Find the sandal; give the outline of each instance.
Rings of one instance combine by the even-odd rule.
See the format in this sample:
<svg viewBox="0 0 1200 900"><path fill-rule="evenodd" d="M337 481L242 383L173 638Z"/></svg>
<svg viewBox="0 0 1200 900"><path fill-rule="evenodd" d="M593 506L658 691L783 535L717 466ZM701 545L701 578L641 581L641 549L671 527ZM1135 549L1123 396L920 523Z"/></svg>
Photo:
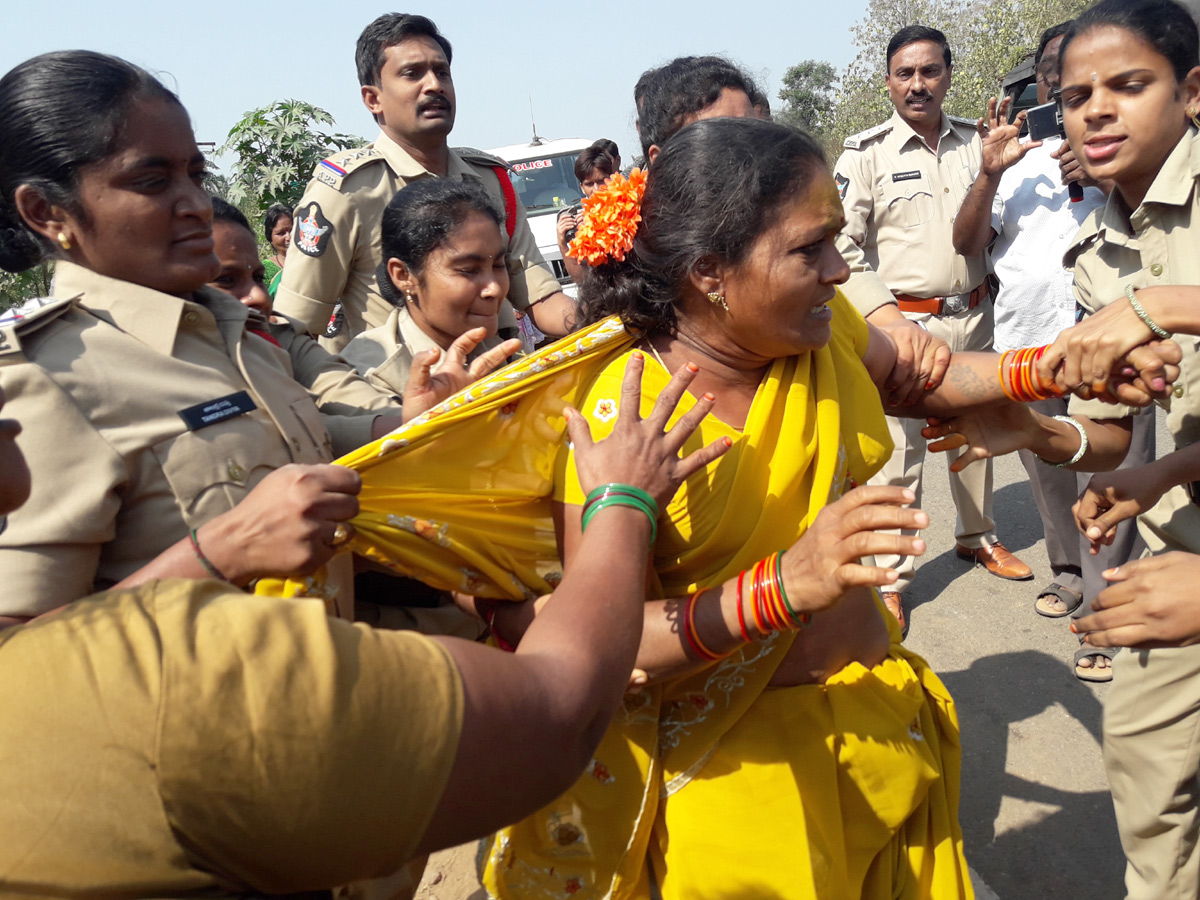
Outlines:
<svg viewBox="0 0 1200 900"><path fill-rule="evenodd" d="M1104 683L1112 681L1113 673L1111 665L1106 668L1100 669L1095 666L1081 668L1078 663L1083 659L1089 657L1102 657L1113 660L1121 648L1101 648L1083 644L1074 654L1075 672L1076 678L1083 681L1097 683Z"/></svg>
<svg viewBox="0 0 1200 900"><path fill-rule="evenodd" d="M1082 593L1071 591L1054 581L1040 591L1035 601L1035 610L1039 615L1050 618L1062 618L1070 615L1082 605L1083 601ZM1065 608L1057 609L1048 606L1043 603L1044 598L1054 598L1062 602Z"/></svg>

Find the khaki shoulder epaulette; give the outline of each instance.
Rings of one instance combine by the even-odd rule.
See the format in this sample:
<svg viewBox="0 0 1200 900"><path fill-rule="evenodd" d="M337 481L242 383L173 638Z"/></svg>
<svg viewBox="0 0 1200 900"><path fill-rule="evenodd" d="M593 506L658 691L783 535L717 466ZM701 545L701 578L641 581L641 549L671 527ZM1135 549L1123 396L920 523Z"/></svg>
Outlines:
<svg viewBox="0 0 1200 900"><path fill-rule="evenodd" d="M499 166L509 169L510 167L509 163L499 157L474 148L466 147L456 147L451 150L466 161L490 167Z"/></svg>
<svg viewBox="0 0 1200 900"><path fill-rule="evenodd" d="M860 149L864 143L874 138L889 133L894 124L888 121L853 135L845 139L843 146L847 149Z"/></svg>
<svg viewBox="0 0 1200 900"><path fill-rule="evenodd" d="M0 366L26 361L22 348L21 338L28 336L49 323L54 321L73 308L81 295L68 298L37 298L29 300L0 314Z"/></svg>
<svg viewBox="0 0 1200 900"><path fill-rule="evenodd" d="M322 160L314 169L313 178L336 189L341 190L346 178L352 173L371 164L384 161L384 155L371 147L365 147L355 150L344 151Z"/></svg>

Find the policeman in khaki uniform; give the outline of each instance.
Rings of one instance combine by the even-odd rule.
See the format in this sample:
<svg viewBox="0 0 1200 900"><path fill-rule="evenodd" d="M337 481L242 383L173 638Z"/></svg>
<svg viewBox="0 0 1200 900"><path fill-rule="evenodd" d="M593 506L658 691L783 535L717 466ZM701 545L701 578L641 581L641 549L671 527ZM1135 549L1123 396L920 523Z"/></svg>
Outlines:
<svg viewBox="0 0 1200 900"><path fill-rule="evenodd" d="M896 112L887 122L848 139L834 170L847 221L837 243L853 272L872 267L896 296L901 312L947 342L952 351L985 350L991 346L992 324L985 255L957 256L952 247L953 220L980 166L980 141L972 121L943 115L942 103L951 81L950 51L940 30L911 25L897 33L889 43L887 84ZM992 515L992 471L990 459L949 477L957 511L957 555L983 563L991 573L1007 578L1031 578L1032 572L996 540ZM888 417L896 452L875 479L877 483L900 484L913 488L919 505L925 442L919 434L923 421ZM914 567L911 557L878 558L876 562L899 570L896 592L886 592L885 601L903 623L899 593L910 583Z"/></svg>
<svg viewBox="0 0 1200 900"><path fill-rule="evenodd" d="M479 180L503 214L511 289L501 315L500 329L516 329L512 307L529 313L540 330L554 337L567 333L573 306L544 262L528 224L524 209L508 181L506 162L477 150L449 148L446 140L455 120L455 96L450 71L451 46L430 20L418 15L386 14L368 26L359 38L356 54L364 103L382 128L377 139L364 148L335 155L319 163L296 211L292 246L275 299L275 309L301 322L314 333L324 333L338 301L346 320L326 345L337 351L363 330L383 325L391 309L378 290L375 273L382 262L380 228L383 211L398 190L414 179L434 177Z"/></svg>

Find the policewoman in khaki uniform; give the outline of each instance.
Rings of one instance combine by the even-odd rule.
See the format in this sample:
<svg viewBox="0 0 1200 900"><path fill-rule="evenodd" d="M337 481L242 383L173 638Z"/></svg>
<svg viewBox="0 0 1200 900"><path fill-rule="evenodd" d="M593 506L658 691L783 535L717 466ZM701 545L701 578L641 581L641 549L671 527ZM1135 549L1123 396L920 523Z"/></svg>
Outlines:
<svg viewBox="0 0 1200 900"><path fill-rule="evenodd" d="M330 465L340 433L344 450L364 435L357 422L330 431L282 349L247 329L248 309L226 294L202 287L219 269L211 234L212 206L200 186L205 165L178 99L147 73L116 58L81 51L40 56L13 69L0 83L0 125L7 137L0 152L0 266L18 272L50 253L57 259L53 300L6 317L0 347L0 381L25 429L20 441L34 471L34 494L0 534L0 559L8 587L0 616L27 618L114 584L169 574L225 578L240 585L268 573L305 572L320 564L339 535L338 524L356 514L358 476ZM353 601L348 558L334 560L328 606L349 617Z"/></svg>
<svg viewBox="0 0 1200 900"><path fill-rule="evenodd" d="M1073 21L1060 49L1063 115L1068 139L1089 177L1115 183L1107 204L1088 216L1065 259L1074 268L1076 299L1089 316L1063 333L1042 358L1044 376L1059 368L1059 379L1072 390L1103 391L1102 367L1134 346L1174 333L1183 355L1173 393L1165 402L1176 451L1143 468L1107 473L1126 454L1130 423L1123 410L1073 398L1069 418L1000 421L987 434L970 436L1000 452L1023 445L1053 464L1097 472L1074 511L1082 530L1096 544L1111 542L1117 523L1134 515L1153 555L1104 572L1110 584L1093 602L1094 613L1071 626L1087 640L1081 652L1120 646L1133 648L1113 659L1113 684L1105 700L1104 755L1122 844L1128 860L1125 880L1128 900L1200 896L1200 610L1195 589L1200 572L1200 516L1195 483L1200 478L1200 253L1200 133L1194 123L1200 111L1200 39L1189 11L1170 0L1104 0Z"/></svg>
<svg viewBox="0 0 1200 900"><path fill-rule="evenodd" d="M416 354L424 351L449 352L458 335L473 333L483 338L463 362L472 365L488 351L512 354L521 348L513 333L500 331L499 316L509 283L503 256L502 220L490 197L474 183L427 180L409 185L396 194L382 217L382 254L386 262L380 267L379 284L383 296L394 307L384 325L358 335L343 351L342 356L379 390L403 393Z"/></svg>
<svg viewBox="0 0 1200 900"><path fill-rule="evenodd" d="M972 121L944 115L941 106L951 80L950 52L941 31L912 25L898 32L889 43L887 84L896 111L887 122L848 139L835 167L835 180L842 197L846 221L838 246L854 272L872 267L896 296L902 313L948 343L952 352L990 349L992 336L991 306L986 283L987 267L983 253L966 258L953 251L953 221L981 163L980 141ZM951 492L958 512L956 531L958 555L984 563L992 573L1008 578L1031 578L1030 570L997 542L992 515L992 472L990 460L950 475ZM875 479L877 483L904 485L916 491L919 505L925 446L919 420L888 418L896 451ZM898 569L901 575L888 607L899 613L901 593L913 578L913 559L897 557L877 560L879 564Z"/></svg>
<svg viewBox="0 0 1200 900"><path fill-rule="evenodd" d="M450 72L451 47L432 22L422 16L387 14L369 25L359 38L356 55L363 100L382 130L374 142L360 149L337 154L319 163L296 211L292 247L275 300L275 309L304 323L314 333L323 334L339 301L345 321L326 346L338 350L361 331L383 325L392 308L380 295L375 274L382 259L379 232L383 210L401 187L415 180L436 177L479 182L505 216L506 257L510 278L509 304L519 310L528 310L539 329L550 335L565 335L572 305L545 264L508 177L506 162L477 150L448 148L447 138L455 119L455 94ZM510 307L505 313L506 326L517 322Z"/></svg>
<svg viewBox="0 0 1200 900"><path fill-rule="evenodd" d="M0 876L7 895L148 898L289 896L296 900L366 897L363 879L398 867L415 856L462 843L529 813L574 782L594 751L602 724L619 704L639 641L651 521L640 509L614 504L598 514L583 537L578 566L568 573L513 654L465 641L370 629L328 617L320 601L249 596L217 581L173 578L95 595L34 623L0 629L0 677L6 693L0 708L0 767L19 772L0 805ZM720 454L717 446L681 461L675 448L686 439L662 430L674 402L657 418L624 417L614 436L593 446L580 415L567 423L588 485L631 482L664 504L689 472ZM12 418L0 393L0 522L30 496L30 473L15 440L22 423ZM680 377L668 389L678 401L691 377Z"/></svg>

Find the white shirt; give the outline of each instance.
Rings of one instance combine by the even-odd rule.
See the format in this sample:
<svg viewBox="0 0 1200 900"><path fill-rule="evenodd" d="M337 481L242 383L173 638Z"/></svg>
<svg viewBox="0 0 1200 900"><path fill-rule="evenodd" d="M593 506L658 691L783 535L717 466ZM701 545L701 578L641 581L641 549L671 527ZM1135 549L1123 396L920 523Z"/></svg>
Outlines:
<svg viewBox="0 0 1200 900"><path fill-rule="evenodd" d="M992 229L998 234L990 249L991 263L1000 285L995 301L994 350L1001 351L1051 343L1062 330L1076 323L1072 272L1063 266L1062 258L1089 212L1105 203L1105 194L1096 187L1085 188L1083 200L1071 204L1067 188L1061 181L1058 161L1050 157L1063 141L1053 137L1034 149L1003 174L992 208Z"/></svg>

